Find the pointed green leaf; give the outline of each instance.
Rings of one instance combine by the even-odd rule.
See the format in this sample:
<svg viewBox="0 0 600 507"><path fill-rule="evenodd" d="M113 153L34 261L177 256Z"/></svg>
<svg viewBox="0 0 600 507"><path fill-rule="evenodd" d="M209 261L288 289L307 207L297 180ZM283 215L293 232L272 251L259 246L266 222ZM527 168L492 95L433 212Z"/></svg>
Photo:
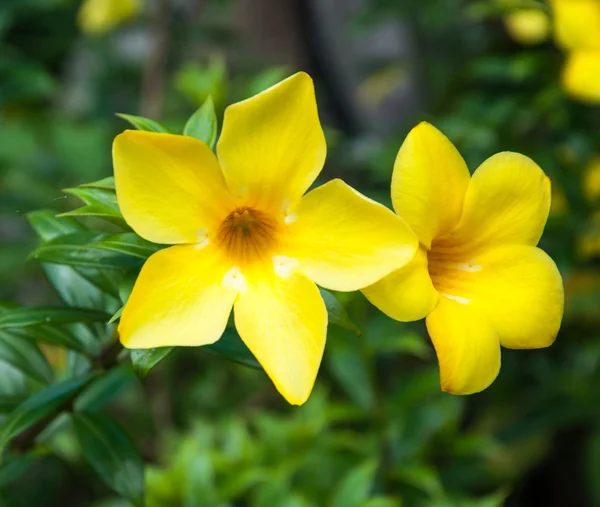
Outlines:
<svg viewBox="0 0 600 507"><path fill-rule="evenodd" d="M174 351L175 347L160 347L162 348L140 349L132 349L130 353L132 362L133 368L138 377L143 380L154 366L167 357Z"/></svg>
<svg viewBox="0 0 600 507"><path fill-rule="evenodd" d="M35 342L25 340L6 333L0 332L0 359L16 368L33 379L43 384L49 384L53 379L53 371L45 356L39 349Z"/></svg>
<svg viewBox="0 0 600 507"><path fill-rule="evenodd" d="M70 218L57 218L52 210L39 210L27 213L27 218L31 226L40 238L44 241L49 241L55 238L63 235L75 233L85 229L82 225L75 220Z"/></svg>
<svg viewBox="0 0 600 507"><path fill-rule="evenodd" d="M125 120L137 129L143 131L163 133L170 133L170 131L164 126L158 122L150 119L139 116L118 113L117 116Z"/></svg>
<svg viewBox="0 0 600 507"><path fill-rule="evenodd" d="M87 205L59 215L57 217L72 217L91 216L103 219L124 228L128 228L118 206L114 190L109 190L102 188L85 186L81 187L65 189L64 192L75 196L82 200Z"/></svg>
<svg viewBox="0 0 600 507"><path fill-rule="evenodd" d="M319 288L322 297L327 308L329 325L330 324L336 325L344 329L351 331L360 336L361 333L357 326L353 323L345 309L335 296L330 292L324 289Z"/></svg>
<svg viewBox="0 0 600 507"><path fill-rule="evenodd" d="M94 182L93 182L80 185L80 188L92 188L110 190L115 191L115 181L113 176L110 176Z"/></svg>
<svg viewBox="0 0 600 507"><path fill-rule="evenodd" d="M35 342L42 342L65 347L69 349L81 352L86 352L86 346L80 340L76 338L63 328L43 325L38 326L15 328L1 331L4 334L8 334L18 339L23 339Z"/></svg>
<svg viewBox="0 0 600 507"><path fill-rule="evenodd" d="M241 339L235 330L229 328L218 341L213 344L202 346L201 350L216 355L221 356L231 361L235 362L257 369L262 369L259 363Z"/></svg>
<svg viewBox="0 0 600 507"><path fill-rule="evenodd" d="M113 419L98 413L81 413L74 413L72 417L74 428L84 456L86 460L105 483L116 492L130 501L137 506L143 506L144 488L144 463L139 453L129 437L121 427Z"/></svg>
<svg viewBox="0 0 600 507"><path fill-rule="evenodd" d="M43 418L57 412L63 403L72 398L89 382L91 376L87 376L82 378L60 382L42 390L27 399L5 418L0 428L0 455L8 441Z"/></svg>
<svg viewBox="0 0 600 507"><path fill-rule="evenodd" d="M90 231L83 231L78 233L61 236L39 246L30 256L40 261L59 264L63 264L80 268L109 269L124 269L139 266L142 262L139 258L93 245L108 235L96 234Z"/></svg>
<svg viewBox="0 0 600 507"><path fill-rule="evenodd" d="M188 120L184 128L183 134L187 136L193 137L203 142L213 149L215 145L217 136L218 124L213 101L210 95L204 103Z"/></svg>
<svg viewBox="0 0 600 507"><path fill-rule="evenodd" d="M94 380L76 399L74 405L76 411L96 411L102 409L121 393L137 382L130 365L121 365L112 369L105 375Z"/></svg>
<svg viewBox="0 0 600 507"><path fill-rule="evenodd" d="M112 251L145 259L162 248L160 245L146 241L134 233L122 233L103 237L95 242L89 244L89 246L101 249Z"/></svg>
<svg viewBox="0 0 600 507"><path fill-rule="evenodd" d="M79 322L106 322L111 317L104 312L90 309L66 307L20 307L5 311L0 314L0 329L5 329L35 326L42 324L61 324Z"/></svg>

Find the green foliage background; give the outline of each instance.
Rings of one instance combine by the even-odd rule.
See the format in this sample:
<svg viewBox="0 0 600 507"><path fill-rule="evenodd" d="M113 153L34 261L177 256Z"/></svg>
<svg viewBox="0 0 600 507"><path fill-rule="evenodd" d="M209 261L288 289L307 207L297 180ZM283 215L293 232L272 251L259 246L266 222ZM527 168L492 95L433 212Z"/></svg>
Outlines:
<svg viewBox="0 0 600 507"><path fill-rule="evenodd" d="M360 294L326 294L330 313L328 344L315 392L303 408L287 406L230 327L215 347L127 354L114 344L115 323L106 324L127 299L139 266L156 248L131 232L121 218L112 190L110 148L112 137L129 125L114 113L156 114L165 127L178 133L210 94L219 119L226 104L253 95L296 69L297 58L274 58L244 43L243 35L233 22L239 1L188 2L171 3L168 58L162 74L148 76L156 19L153 1L130 25L100 37L82 36L76 25L77 0L5 0L0 5L0 217L0 433L0 506L285 507L387 507L600 506L600 249L582 252L581 239L600 237L599 203L585 197L585 170L600 150L600 108L571 101L559 87L559 74L564 56L549 42L526 50L509 39L491 2L456 0L376 0L363 2L345 21L341 37L351 41L379 29L381 21L409 26L417 56L409 59L386 57L354 69L362 85L392 81L392 88L410 77L419 83L420 100L414 112L384 131L349 120L341 86L323 66L323 54L332 54L326 40L305 40L303 68L314 74L330 150L323 179L339 176L380 201L389 203L389 184L394 157L408 130L422 119L430 120L456 143L472 169L496 151L519 151L535 159L552 179L555 192L553 211L541 245L558 263L566 283L566 316L557 343L547 351L504 351L501 376L486 392L468 397L454 397L441 392L435 356L422 323L399 324L373 309ZM187 126L187 132L213 139L210 103ZM308 7L284 1L300 26Z"/></svg>

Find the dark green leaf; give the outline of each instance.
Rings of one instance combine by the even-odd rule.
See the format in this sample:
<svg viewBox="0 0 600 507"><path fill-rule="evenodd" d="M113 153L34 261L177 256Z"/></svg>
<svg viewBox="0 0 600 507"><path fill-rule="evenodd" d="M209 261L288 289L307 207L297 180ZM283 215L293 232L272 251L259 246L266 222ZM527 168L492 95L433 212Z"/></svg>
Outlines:
<svg viewBox="0 0 600 507"><path fill-rule="evenodd" d="M105 375L98 378L87 387L77 398L74 405L77 411L95 411L103 408L122 392L130 387L136 379L129 365L122 365L111 370Z"/></svg>
<svg viewBox="0 0 600 507"><path fill-rule="evenodd" d="M188 120L184 128L183 134L198 139L206 144L213 150L216 142L218 125L214 105L212 98L209 96L204 103Z"/></svg>
<svg viewBox="0 0 600 507"><path fill-rule="evenodd" d="M74 413L72 417L74 428L85 458L102 480L116 492L132 502L137 506L143 506L144 486L144 463L137 450L124 430L113 420L103 415L96 413Z"/></svg>
<svg viewBox="0 0 600 507"><path fill-rule="evenodd" d="M162 247L154 243L149 242L141 238L134 233L122 233L103 237L99 240L89 244L90 247L112 251L145 259L162 248Z"/></svg>
<svg viewBox="0 0 600 507"><path fill-rule="evenodd" d="M134 370L140 379L144 379L150 370L157 364L168 356L174 351L174 347L160 347L162 348L140 349L135 349L131 350L131 358Z"/></svg>
<svg viewBox="0 0 600 507"><path fill-rule="evenodd" d="M322 297L325 303L327 310L329 323L351 331L360 336L361 332L352 321L344 308L334 295L325 289L319 288Z"/></svg>
<svg viewBox="0 0 600 507"><path fill-rule="evenodd" d="M117 203L115 192L108 189L85 186L74 188L66 189L65 192L75 196L82 200L87 205L80 208L58 215L58 217L70 217L91 216L104 219L122 227L129 228L123 218Z"/></svg>
<svg viewBox="0 0 600 507"><path fill-rule="evenodd" d="M39 325L40 326L12 328L3 331L3 333L9 334L18 339L23 339L42 342L66 347L66 348L82 352L86 351L85 345L66 330L62 328L53 326Z"/></svg>
<svg viewBox="0 0 600 507"><path fill-rule="evenodd" d="M23 402L25 398L21 395L0 395L0 413L5 414L10 412Z"/></svg>
<svg viewBox="0 0 600 507"><path fill-rule="evenodd" d="M24 456L21 456L4 463L0 469L0 488L3 488L11 484L20 478L30 467L35 461L36 457L32 455L28 455Z"/></svg>
<svg viewBox="0 0 600 507"><path fill-rule="evenodd" d="M8 415L0 427L0 454L9 440L37 422L41 419L59 410L62 404L76 395L89 381L91 377L86 377L57 383L42 390L27 399Z"/></svg>
<svg viewBox="0 0 600 507"><path fill-rule="evenodd" d="M90 309L65 307L20 307L5 311L0 314L0 329L5 329L27 327L43 324L58 324L78 322L93 322L106 321L111 317L104 312Z"/></svg>
<svg viewBox="0 0 600 507"><path fill-rule="evenodd" d="M171 132L167 128L158 122L144 117L118 113L117 116L127 121L133 126L139 130L151 132L167 133Z"/></svg>
<svg viewBox="0 0 600 507"><path fill-rule="evenodd" d="M0 332L0 360L4 361L21 371L33 379L44 384L52 383L53 377L53 371L45 356L42 353L35 342L24 340L7 333Z"/></svg>
<svg viewBox="0 0 600 507"><path fill-rule="evenodd" d="M201 350L208 352L215 355L221 356L231 361L239 363L257 369L263 369L253 355L243 342L236 332L232 329L227 329L221 338L213 344L202 346Z"/></svg>
<svg viewBox="0 0 600 507"><path fill-rule="evenodd" d="M109 250L92 246L96 242L100 241L107 235L98 235L88 231L59 237L38 247L30 256L40 261L73 266L79 268L112 269L124 269L136 266L142 263L139 258Z"/></svg>

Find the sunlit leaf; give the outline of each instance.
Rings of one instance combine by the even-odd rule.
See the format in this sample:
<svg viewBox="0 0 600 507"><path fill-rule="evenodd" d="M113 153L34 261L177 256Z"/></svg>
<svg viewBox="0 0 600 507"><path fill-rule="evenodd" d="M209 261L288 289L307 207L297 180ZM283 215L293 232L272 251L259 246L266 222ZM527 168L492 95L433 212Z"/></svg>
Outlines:
<svg viewBox="0 0 600 507"><path fill-rule="evenodd" d="M57 217L75 217L90 216L100 218L111 222L124 228L128 228L118 206L114 190L110 190L103 188L84 186L83 187L71 188L64 190L67 193L76 196L87 205L59 215Z"/></svg>
<svg viewBox="0 0 600 507"><path fill-rule="evenodd" d="M118 113L117 116L127 121L133 126L139 130L147 131L149 132L168 133L170 132L165 126L156 121L146 118L139 116Z"/></svg>
<svg viewBox="0 0 600 507"><path fill-rule="evenodd" d="M113 419L98 413L85 413L79 412L72 415L73 425L84 456L88 462L103 481L116 492L132 502L135 506L142 506L144 494L144 463L139 453L124 430Z"/></svg>
<svg viewBox="0 0 600 507"><path fill-rule="evenodd" d="M218 126L217 119L212 98L209 96L204 103L188 120L184 128L183 134L187 136L193 137L203 142L213 149L216 142Z"/></svg>

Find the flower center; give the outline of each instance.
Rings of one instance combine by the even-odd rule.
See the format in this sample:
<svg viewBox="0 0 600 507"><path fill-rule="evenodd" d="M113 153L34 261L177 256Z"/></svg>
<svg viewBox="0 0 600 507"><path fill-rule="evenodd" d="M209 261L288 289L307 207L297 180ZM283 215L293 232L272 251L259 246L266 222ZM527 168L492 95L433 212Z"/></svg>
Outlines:
<svg viewBox="0 0 600 507"><path fill-rule="evenodd" d="M434 240L430 251L427 253L429 275L436 290L445 296L465 304L469 303L468 292L469 287L473 274L481 270L481 266L475 263L464 260L468 257L463 250L456 246L440 244L436 244Z"/></svg>
<svg viewBox="0 0 600 507"><path fill-rule="evenodd" d="M280 224L268 213L249 207L240 207L231 212L224 220L217 231L216 242L225 252L232 262L237 265L245 265L252 262L271 258L277 245L280 231Z"/></svg>

